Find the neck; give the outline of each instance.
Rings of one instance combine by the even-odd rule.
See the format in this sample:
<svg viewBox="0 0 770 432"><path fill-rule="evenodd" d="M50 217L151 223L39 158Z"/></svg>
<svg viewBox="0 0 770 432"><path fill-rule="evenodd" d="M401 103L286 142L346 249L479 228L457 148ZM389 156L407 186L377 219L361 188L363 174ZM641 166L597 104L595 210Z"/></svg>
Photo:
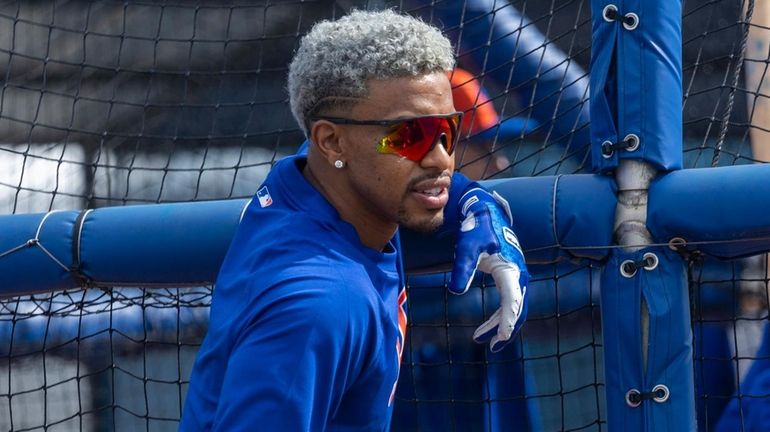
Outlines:
<svg viewBox="0 0 770 432"><path fill-rule="evenodd" d="M338 175L331 170L337 169L329 167L324 168L323 164L313 164L309 156L308 161L303 170L303 175L314 188L337 210L341 219L351 224L356 231L362 244L378 251L383 251L390 239L395 235L398 225L384 220L371 210L360 204L359 200L353 198L350 189ZM319 177L325 180L320 182ZM334 194L330 191L339 191Z"/></svg>

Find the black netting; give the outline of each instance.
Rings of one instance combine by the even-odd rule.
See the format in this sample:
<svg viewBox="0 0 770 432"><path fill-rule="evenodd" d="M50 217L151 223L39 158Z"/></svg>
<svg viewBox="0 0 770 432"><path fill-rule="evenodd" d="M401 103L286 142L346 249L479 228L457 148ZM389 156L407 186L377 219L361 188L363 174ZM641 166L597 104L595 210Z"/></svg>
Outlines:
<svg viewBox="0 0 770 432"><path fill-rule="evenodd" d="M141 290L128 288L75 290L4 299L0 306L0 413L0 427L4 430L171 430L177 427L193 360L207 327L211 287L198 288Z"/></svg>
<svg viewBox="0 0 770 432"><path fill-rule="evenodd" d="M437 12L448 7L470 14L464 1L421 2L268 0L264 1L22 2L0 3L0 70L0 215L122 205L250 197L276 160L295 151L304 139L289 112L285 89L286 67L299 38L319 19L336 17L352 8L395 6L442 25ZM520 337L499 355L472 344L470 335L496 305L495 290L483 279L464 298L447 295L444 274L409 278L410 327L394 419L394 430L606 430L597 266L565 263L533 268L529 320ZM212 288L149 289L98 287L90 289L0 299L0 430L176 430L192 362L205 331ZM543 37L534 50L519 52L515 61L479 63L496 39L468 42L470 29L490 14L442 26L458 47L458 64L472 72L485 87L500 121L536 121L531 129L507 136L493 127L491 140L480 146L469 132L457 153L458 167L481 165L484 179L587 172L587 124L574 114L587 108L587 75L590 53L590 3L585 0L496 2L496 17L513 10L529 19L521 25ZM684 151L686 167L767 162L760 144L770 139L770 124L760 108L768 98L768 51L756 50L751 41L770 33L753 2L699 0L683 2ZM699 427L712 431L728 403L738 400L738 418L748 418L747 410L770 395L745 386L749 369L767 360L758 350L768 318L766 257L726 263L693 256L690 267ZM538 66L546 49L560 52L553 64ZM532 59L536 67L529 78L516 75ZM572 91L579 95L576 106L558 98ZM760 36L747 40L748 29Z"/></svg>

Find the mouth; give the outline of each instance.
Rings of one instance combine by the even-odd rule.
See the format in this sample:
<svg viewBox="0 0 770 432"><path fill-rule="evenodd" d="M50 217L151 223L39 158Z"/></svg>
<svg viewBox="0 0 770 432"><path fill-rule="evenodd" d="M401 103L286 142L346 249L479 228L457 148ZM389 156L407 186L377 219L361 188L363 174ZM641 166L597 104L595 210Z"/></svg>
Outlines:
<svg viewBox="0 0 770 432"><path fill-rule="evenodd" d="M420 190L415 192L431 197L438 197L441 193L445 191L445 189L441 188L432 188L434 189Z"/></svg>
<svg viewBox="0 0 770 432"><path fill-rule="evenodd" d="M448 201L448 190L451 183L449 177L441 177L419 182L411 188L410 195L427 210L440 210L444 208Z"/></svg>

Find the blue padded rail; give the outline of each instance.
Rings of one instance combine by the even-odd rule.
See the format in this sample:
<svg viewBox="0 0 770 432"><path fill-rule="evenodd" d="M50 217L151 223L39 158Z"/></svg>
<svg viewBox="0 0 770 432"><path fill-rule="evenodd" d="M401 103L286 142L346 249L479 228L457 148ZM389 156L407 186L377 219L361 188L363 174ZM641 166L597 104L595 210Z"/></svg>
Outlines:
<svg viewBox="0 0 770 432"><path fill-rule="evenodd" d="M0 216L0 275L0 295L16 295L73 288L90 284L106 286L181 286L198 285L213 282L238 224L245 200L115 207L83 212L71 211L42 214Z"/></svg>
<svg viewBox="0 0 770 432"><path fill-rule="evenodd" d="M528 262L535 264L546 264L574 258L584 258L596 260L604 259L608 253L608 245L612 244L612 228L616 209L615 183L608 177L592 175L548 176L550 177L523 178L486 182L485 186L510 199L512 203L519 202L519 206L512 204L512 210L514 214L514 227L524 247Z"/></svg>
<svg viewBox="0 0 770 432"><path fill-rule="evenodd" d="M0 257L0 295L58 290L91 284L105 286L186 286L213 283L236 228L246 201L234 200L103 208L85 212L55 212L48 215L17 215L1 216ZM483 183L508 199L515 213L515 227L531 263L547 263L575 257L601 259L608 252L602 246L610 244L611 229L615 206L613 183L610 179L591 175L513 179ZM448 267L452 261L454 239L427 243L412 233L403 232L407 270L413 271L430 267ZM25 246L33 238L44 216L39 245ZM46 254L40 246L44 246L57 260Z"/></svg>
<svg viewBox="0 0 770 432"><path fill-rule="evenodd" d="M770 164L751 165L682 170L670 173L653 182L649 191L648 226L656 242L665 243L676 237L685 239L688 249L695 249L719 258L734 258L766 252L770 240L770 195L765 191L770 181Z"/></svg>
<svg viewBox="0 0 770 432"><path fill-rule="evenodd" d="M105 208L93 210L85 216L80 239L80 273L87 279L103 284L162 285L188 285L213 281L236 228L245 200ZM650 190L648 224L656 242L666 243L673 237L682 237L689 242L718 242L692 245L705 252L723 258L735 257L767 251L770 232L770 196L756 192L770 182L770 165L685 170L671 173L654 182ZM508 198L514 213L514 225L530 264L551 263L573 258L604 259L612 242L612 227L616 203L614 183L610 178L592 175L566 175L489 181L482 184ZM80 211L52 212L46 218L41 214L0 216L0 275L0 295L56 290L83 285L76 272L67 271L72 267L76 224ZM431 243L412 233L404 232L405 264L410 271L449 265L453 258L452 239ZM27 246L28 241L34 238L40 226L39 244Z"/></svg>
<svg viewBox="0 0 770 432"><path fill-rule="evenodd" d="M183 285L193 285L213 282L239 222L242 211L246 204L246 200L204 202L103 208L93 212L88 216L82 230L81 250L82 272L90 279L110 285L121 285L139 280L142 285L175 285L181 281Z"/></svg>
<svg viewBox="0 0 770 432"><path fill-rule="evenodd" d="M65 211L45 214L26 214L0 217L0 290L0 295L10 295L44 291L54 291L78 286L79 282L73 277L69 270L72 266L72 232L78 215L77 211Z"/></svg>

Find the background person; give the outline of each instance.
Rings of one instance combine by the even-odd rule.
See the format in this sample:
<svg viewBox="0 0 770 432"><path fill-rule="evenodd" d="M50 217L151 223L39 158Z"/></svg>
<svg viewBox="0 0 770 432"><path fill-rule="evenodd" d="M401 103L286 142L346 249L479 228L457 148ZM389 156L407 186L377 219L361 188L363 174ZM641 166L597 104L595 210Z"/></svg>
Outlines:
<svg viewBox="0 0 770 432"><path fill-rule="evenodd" d="M502 122L487 91L471 73L457 66L450 75L454 105L457 110L464 113L461 130L460 141L457 152L456 161L459 171L470 179L479 180L491 178L501 174L510 168L511 163L497 143L507 143L532 132L538 127L538 122L532 118L512 117Z"/></svg>

